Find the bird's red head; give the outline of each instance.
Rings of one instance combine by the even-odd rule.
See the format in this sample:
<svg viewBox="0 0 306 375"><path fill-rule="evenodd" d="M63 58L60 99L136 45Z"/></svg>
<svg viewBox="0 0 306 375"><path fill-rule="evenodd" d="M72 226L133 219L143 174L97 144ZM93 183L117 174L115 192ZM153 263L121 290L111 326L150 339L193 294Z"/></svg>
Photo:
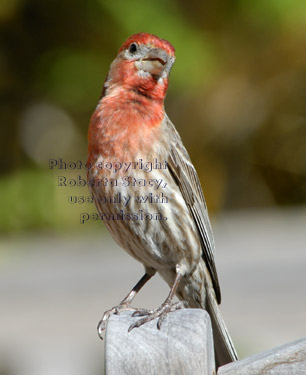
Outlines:
<svg viewBox="0 0 306 375"><path fill-rule="evenodd" d="M136 43L139 45L145 45L149 47L150 46L153 48L159 48L165 51L168 55L174 57L175 59L175 50L171 43L152 34L146 33L139 33L131 36L126 40L119 50L118 53L128 48L132 43Z"/></svg>
<svg viewBox="0 0 306 375"><path fill-rule="evenodd" d="M164 105L164 99L168 85L169 72L175 60L175 49L170 43L151 34L139 33L128 38L119 50L116 58L112 63L104 85L102 97L91 119L89 134L89 162L95 159L97 155L110 156L115 157L119 160L128 160L142 150L149 149L153 141L159 138L158 130L165 116Z"/></svg>
<svg viewBox="0 0 306 375"><path fill-rule="evenodd" d="M175 49L169 42L152 34L144 33L139 33L131 36L126 40L119 50L116 58L111 65L110 70L105 85L106 94L111 94L112 91L119 88L130 90L140 90L145 95L151 96L153 98L163 100L167 90L169 74L172 66L175 60Z"/></svg>

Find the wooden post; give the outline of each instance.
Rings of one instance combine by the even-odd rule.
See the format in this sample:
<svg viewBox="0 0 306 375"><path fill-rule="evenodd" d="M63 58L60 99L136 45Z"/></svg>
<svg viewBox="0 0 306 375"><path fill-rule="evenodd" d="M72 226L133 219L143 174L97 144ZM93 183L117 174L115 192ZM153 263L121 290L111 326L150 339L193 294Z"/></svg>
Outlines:
<svg viewBox="0 0 306 375"><path fill-rule="evenodd" d="M183 309L168 314L162 325L161 330L157 330L156 319L128 333L128 327L139 318L131 316L133 312L123 312L118 315L112 315L108 321L105 339L105 369L106 375L169 375L173 374L211 375L215 374L215 367L212 332L210 318L206 311L199 309Z"/></svg>
<svg viewBox="0 0 306 375"><path fill-rule="evenodd" d="M218 375L306 375L306 339L301 339L296 341L252 356L233 363L228 364L219 368Z"/></svg>
<svg viewBox="0 0 306 375"><path fill-rule="evenodd" d="M139 318L132 318L132 312L124 312L119 315L112 315L107 324L105 343L105 363L106 375L190 375L215 375L215 369L212 330L209 316L206 311L199 309L183 309L168 314L160 330L156 327L157 320L152 321L128 333L128 327ZM306 338L296 341L223 366L218 369L218 375L286 375L290 374L299 375L306 375Z"/></svg>

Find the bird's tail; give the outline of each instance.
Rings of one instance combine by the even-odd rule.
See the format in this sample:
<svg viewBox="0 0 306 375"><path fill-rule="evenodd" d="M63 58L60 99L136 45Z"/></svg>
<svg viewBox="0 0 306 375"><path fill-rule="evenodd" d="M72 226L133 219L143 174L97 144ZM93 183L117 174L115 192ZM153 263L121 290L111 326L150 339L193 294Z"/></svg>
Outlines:
<svg viewBox="0 0 306 375"><path fill-rule="evenodd" d="M210 316L212 324L214 344L215 354L216 368L237 360L238 358L236 351L227 329L223 319L218 305L216 299L214 292L212 288L206 288L206 309Z"/></svg>
<svg viewBox="0 0 306 375"><path fill-rule="evenodd" d="M176 294L178 298L186 302L190 308L201 308L206 310L211 317L214 345L216 368L237 360L238 358L237 354L221 314L219 306L216 299L216 295L208 272L206 268L200 264L196 271L188 278L183 278L180 283ZM166 282L171 286L173 284L173 280L167 279L168 273L162 274L160 271L161 276L165 278ZM204 285L203 281L204 277L206 281ZM205 278L203 275L204 272Z"/></svg>

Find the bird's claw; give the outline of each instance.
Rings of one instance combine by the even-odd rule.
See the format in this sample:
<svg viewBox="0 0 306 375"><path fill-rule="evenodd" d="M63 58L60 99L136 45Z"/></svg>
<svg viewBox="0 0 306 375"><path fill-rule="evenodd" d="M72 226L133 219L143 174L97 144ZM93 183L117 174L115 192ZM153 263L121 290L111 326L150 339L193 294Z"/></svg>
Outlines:
<svg viewBox="0 0 306 375"><path fill-rule="evenodd" d="M153 310L139 309L135 311L132 315L134 317L140 317L144 316L145 317L141 319L134 323L129 327L128 332L129 332L135 328L137 328L146 323L157 318L158 318L157 324L157 328L160 329L163 322L169 312L171 312L187 307L187 306L186 302L182 301L177 302L173 303L166 301L158 308Z"/></svg>
<svg viewBox="0 0 306 375"><path fill-rule="evenodd" d="M153 313L156 310L141 309L137 309L132 315L132 317L139 317L148 315Z"/></svg>
<svg viewBox="0 0 306 375"><path fill-rule="evenodd" d="M119 315L120 313L121 312L125 310L136 310L128 305L130 304L122 303L104 312L102 319L99 322L97 328L98 334L101 340L103 340L103 333L106 328L106 323L110 316L114 314Z"/></svg>

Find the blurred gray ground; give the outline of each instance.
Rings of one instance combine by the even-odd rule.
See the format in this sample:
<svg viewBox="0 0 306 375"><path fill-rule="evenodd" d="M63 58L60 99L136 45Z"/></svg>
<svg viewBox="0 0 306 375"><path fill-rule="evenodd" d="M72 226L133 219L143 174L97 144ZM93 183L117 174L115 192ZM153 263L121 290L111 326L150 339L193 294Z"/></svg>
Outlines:
<svg viewBox="0 0 306 375"><path fill-rule="evenodd" d="M96 325L104 310L118 303L143 274L142 266L126 254L101 229L101 232L69 237L38 236L1 239L0 262L0 369L7 367L15 375L94 375L103 373L103 356L104 344L96 335ZM306 336L306 306L305 297L306 275L306 209L279 211L242 211L223 215L214 221L213 226L217 247L216 261L223 294L222 309L224 317L241 357ZM168 294L168 287L157 275L140 293L133 305L140 307L157 307Z"/></svg>

